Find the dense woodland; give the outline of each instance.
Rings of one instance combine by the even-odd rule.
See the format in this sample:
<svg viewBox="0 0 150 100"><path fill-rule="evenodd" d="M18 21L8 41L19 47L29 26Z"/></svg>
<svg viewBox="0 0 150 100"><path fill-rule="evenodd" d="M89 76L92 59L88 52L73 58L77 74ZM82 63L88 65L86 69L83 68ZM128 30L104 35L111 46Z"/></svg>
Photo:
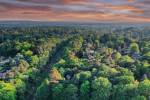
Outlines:
<svg viewBox="0 0 150 100"><path fill-rule="evenodd" d="M6 59L9 59L9 62L1 66L0 73L2 74L6 73L5 78L0 78L0 100L45 100L150 100L150 33L150 28L138 29L140 28L134 27L122 28L118 27L114 29L107 27L80 27L58 26L42 26L38 27L24 27L8 28L4 28L0 30L0 55L6 58L0 58L1 62ZM56 55L59 55L52 65L48 68L50 62L52 62ZM7 68L11 70L3 72L1 72ZM133 56L139 53L139 54L136 58Z"/></svg>

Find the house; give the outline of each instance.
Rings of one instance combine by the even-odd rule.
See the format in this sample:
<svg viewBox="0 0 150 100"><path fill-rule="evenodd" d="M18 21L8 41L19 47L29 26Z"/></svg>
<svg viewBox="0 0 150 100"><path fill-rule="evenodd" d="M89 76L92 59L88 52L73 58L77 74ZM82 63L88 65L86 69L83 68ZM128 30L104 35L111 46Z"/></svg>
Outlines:
<svg viewBox="0 0 150 100"><path fill-rule="evenodd" d="M5 57L1 56L0 59L5 59Z"/></svg>
<svg viewBox="0 0 150 100"><path fill-rule="evenodd" d="M84 59L89 59L93 56L90 55L88 56L84 56Z"/></svg>
<svg viewBox="0 0 150 100"><path fill-rule="evenodd" d="M83 56L85 54L84 50L83 52Z"/></svg>
<svg viewBox="0 0 150 100"><path fill-rule="evenodd" d="M15 59L12 59L12 62L16 62Z"/></svg>
<svg viewBox="0 0 150 100"><path fill-rule="evenodd" d="M107 58L108 60L112 60L112 58L110 54Z"/></svg>
<svg viewBox="0 0 150 100"><path fill-rule="evenodd" d="M114 51L113 49L113 52L117 52L116 48Z"/></svg>
<svg viewBox="0 0 150 100"><path fill-rule="evenodd" d="M92 50L89 48L87 48L91 56L94 56L94 50Z"/></svg>
<svg viewBox="0 0 150 100"><path fill-rule="evenodd" d="M136 53L131 56L132 61L136 61L137 57L139 57L143 54L140 52Z"/></svg>
<svg viewBox="0 0 150 100"><path fill-rule="evenodd" d="M126 45L127 50L129 47L130 49L130 45Z"/></svg>
<svg viewBox="0 0 150 100"><path fill-rule="evenodd" d="M1 73L9 72L12 70L10 68L6 68L0 72L3 72Z"/></svg>
<svg viewBox="0 0 150 100"><path fill-rule="evenodd" d="M0 73L0 77L3 79L5 79L6 73Z"/></svg>
<svg viewBox="0 0 150 100"><path fill-rule="evenodd" d="M0 62L0 67L5 64L4 62Z"/></svg>
<svg viewBox="0 0 150 100"><path fill-rule="evenodd" d="M100 43L100 45L104 46L104 43Z"/></svg>
<svg viewBox="0 0 150 100"><path fill-rule="evenodd" d="M87 61L91 67L93 64L93 60L89 60Z"/></svg>
<svg viewBox="0 0 150 100"><path fill-rule="evenodd" d="M6 63L9 62L9 59L7 59L2 62Z"/></svg>
<svg viewBox="0 0 150 100"><path fill-rule="evenodd" d="M83 45L82 49L85 50L88 48L84 46Z"/></svg>
<svg viewBox="0 0 150 100"><path fill-rule="evenodd" d="M124 50L125 53L130 53L130 50Z"/></svg>

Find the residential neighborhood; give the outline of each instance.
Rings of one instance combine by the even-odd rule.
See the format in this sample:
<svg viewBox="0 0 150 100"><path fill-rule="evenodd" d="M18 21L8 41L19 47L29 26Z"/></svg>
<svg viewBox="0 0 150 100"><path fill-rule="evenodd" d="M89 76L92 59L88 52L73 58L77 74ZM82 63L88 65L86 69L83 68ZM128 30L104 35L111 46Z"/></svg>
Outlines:
<svg viewBox="0 0 150 100"><path fill-rule="evenodd" d="M11 68L7 67L3 66L5 67L2 66L10 62L9 59L4 59L6 58L2 56L1 58L3 58L3 61L0 62L0 76L3 80L4 78L5 80L6 72L10 72L11 70ZM14 57L11 61L14 63L15 61L16 63L15 59L17 58Z"/></svg>
<svg viewBox="0 0 150 100"><path fill-rule="evenodd" d="M0 100L121 100L119 99L128 100L149 100L150 90L150 36L149 38L150 29L147 27L142 30L134 27L127 27L121 28L121 24L117 27L112 25L111 23L109 27L105 27L105 24L102 24L102 27L94 27L84 26L85 23L75 27L71 26L64 26L61 24L58 26L21 27L3 28L0 29ZM129 0L125 0L121 2L129 2ZM82 25L82 27L78 27Z"/></svg>

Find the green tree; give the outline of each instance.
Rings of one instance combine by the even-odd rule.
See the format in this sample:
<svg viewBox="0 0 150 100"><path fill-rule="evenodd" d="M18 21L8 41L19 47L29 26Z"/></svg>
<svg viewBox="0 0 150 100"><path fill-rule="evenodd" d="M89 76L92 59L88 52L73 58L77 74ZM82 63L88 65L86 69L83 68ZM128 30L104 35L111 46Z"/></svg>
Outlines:
<svg viewBox="0 0 150 100"><path fill-rule="evenodd" d="M114 48L114 43L109 41L105 44L109 47L107 48Z"/></svg>
<svg viewBox="0 0 150 100"><path fill-rule="evenodd" d="M138 44L134 43L133 43L129 45L131 46L129 47L138 46Z"/></svg>
<svg viewBox="0 0 150 100"><path fill-rule="evenodd" d="M89 56L90 53L89 52L87 48L85 51L85 55L84 53L85 56Z"/></svg>
<svg viewBox="0 0 150 100"><path fill-rule="evenodd" d="M149 52L150 52L150 48L146 47L145 46L142 50L142 53L143 55Z"/></svg>
<svg viewBox="0 0 150 100"><path fill-rule="evenodd" d="M111 56L113 60L118 60L121 56L122 55L118 52L113 52Z"/></svg>
<svg viewBox="0 0 150 100"><path fill-rule="evenodd" d="M29 50L24 53L25 58L31 57L33 53L33 52Z"/></svg>
<svg viewBox="0 0 150 100"><path fill-rule="evenodd" d="M133 42L130 46L130 54L133 54L139 52L139 49L138 44L134 43Z"/></svg>
<svg viewBox="0 0 150 100"><path fill-rule="evenodd" d="M25 97L26 85L21 79L17 79L14 86L15 86L15 87L17 91L16 95L17 93L17 100L25 100Z"/></svg>
<svg viewBox="0 0 150 100"><path fill-rule="evenodd" d="M126 100L129 100L134 97L137 97L139 94L138 86L135 84L130 83L132 84L127 84L125 85L123 90L126 94Z"/></svg>
<svg viewBox="0 0 150 100"><path fill-rule="evenodd" d="M85 81L84 84L83 82L80 88L80 99L83 100L90 100L90 82L89 81Z"/></svg>
<svg viewBox="0 0 150 100"><path fill-rule="evenodd" d="M150 81L149 80L145 80L141 82L140 81L139 86L140 94L146 97L148 97L150 94Z"/></svg>
<svg viewBox="0 0 150 100"><path fill-rule="evenodd" d="M39 62L39 59L36 54L35 56L31 56L28 60L28 62L30 66L30 67L34 67L35 66L36 67L37 66Z"/></svg>
<svg viewBox="0 0 150 100"><path fill-rule="evenodd" d="M16 100L16 92L17 92L14 86L13 87L10 83L6 83L2 82L0 84L0 100Z"/></svg>
<svg viewBox="0 0 150 100"><path fill-rule="evenodd" d="M64 96L65 96L64 92L64 88L62 84L60 84L58 85L52 89L53 94L52 95L53 100L65 100Z"/></svg>
<svg viewBox="0 0 150 100"><path fill-rule="evenodd" d="M113 86L113 94L111 99L114 100L126 100L126 92L124 92L124 85L122 84L118 84L120 85Z"/></svg>
<svg viewBox="0 0 150 100"><path fill-rule="evenodd" d="M98 40L95 40L94 43L94 48L96 51L99 47L99 43L100 44Z"/></svg>
<svg viewBox="0 0 150 100"><path fill-rule="evenodd" d="M17 52L21 50L21 46L19 45L15 46L14 48Z"/></svg>
<svg viewBox="0 0 150 100"><path fill-rule="evenodd" d="M134 85L134 77L132 76L124 76L126 75L120 77L120 84L125 84L123 85L128 84L129 84L133 83Z"/></svg>
<svg viewBox="0 0 150 100"><path fill-rule="evenodd" d="M146 97L142 96L139 96L131 98L131 100L147 100Z"/></svg>
<svg viewBox="0 0 150 100"><path fill-rule="evenodd" d="M94 80L93 82L92 80L92 90L94 91L91 92L91 96L90 100L108 100L109 98L112 85L108 80L107 78L99 77L99 78Z"/></svg>
<svg viewBox="0 0 150 100"><path fill-rule="evenodd" d="M139 52L139 48L136 46L134 46L130 48L130 54L138 53Z"/></svg>
<svg viewBox="0 0 150 100"><path fill-rule="evenodd" d="M114 85L112 93L113 93L112 98L111 96L111 100L131 100L131 98L134 98L138 96L139 94L138 87L134 84L127 84L125 85L121 84L117 84L119 85Z"/></svg>
<svg viewBox="0 0 150 100"><path fill-rule="evenodd" d="M141 79L141 81L147 80L147 75L145 73Z"/></svg>
<svg viewBox="0 0 150 100"><path fill-rule="evenodd" d="M88 80L89 80L89 79L91 76L91 72L90 71L87 71L79 73L80 77L80 82L84 82Z"/></svg>
<svg viewBox="0 0 150 100"><path fill-rule="evenodd" d="M64 100L76 100L78 97L77 93L78 89L75 85L71 84L70 83L66 89L65 88L66 99Z"/></svg>
<svg viewBox="0 0 150 100"><path fill-rule="evenodd" d="M107 68L107 69L103 71L99 71L98 73L98 77L99 76L106 78L111 79L116 77L118 73L115 68Z"/></svg>
<svg viewBox="0 0 150 100"><path fill-rule="evenodd" d="M77 54L78 57L81 58L83 57L83 52L82 48L80 48Z"/></svg>
<svg viewBox="0 0 150 100"><path fill-rule="evenodd" d="M87 43L87 47L90 48L91 46L91 44L89 43Z"/></svg>
<svg viewBox="0 0 150 100"><path fill-rule="evenodd" d="M133 72L130 72L132 71L127 69L127 68L122 68L118 71L118 75L121 76L125 76L123 75L128 76L133 76Z"/></svg>
<svg viewBox="0 0 150 100"><path fill-rule="evenodd" d="M145 41L143 41L139 43L139 49L142 50L142 48L149 46L147 45L149 44Z"/></svg>
<svg viewBox="0 0 150 100"><path fill-rule="evenodd" d="M141 57L141 59L142 61L147 60L149 64L150 62L150 52L149 52L145 54Z"/></svg>
<svg viewBox="0 0 150 100"><path fill-rule="evenodd" d="M49 80L46 79L41 85L41 86L38 87L36 93L35 98L38 100L47 100L51 99L51 92L49 87L50 83Z"/></svg>

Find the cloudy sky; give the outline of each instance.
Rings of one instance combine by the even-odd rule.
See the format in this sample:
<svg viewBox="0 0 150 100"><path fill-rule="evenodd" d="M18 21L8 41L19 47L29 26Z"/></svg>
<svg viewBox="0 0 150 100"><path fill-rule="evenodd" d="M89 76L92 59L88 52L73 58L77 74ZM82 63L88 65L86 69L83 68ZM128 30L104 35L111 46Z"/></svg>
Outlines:
<svg viewBox="0 0 150 100"><path fill-rule="evenodd" d="M0 0L0 20L23 20L42 21L82 21L101 22L146 22L150 22L150 0Z"/></svg>

